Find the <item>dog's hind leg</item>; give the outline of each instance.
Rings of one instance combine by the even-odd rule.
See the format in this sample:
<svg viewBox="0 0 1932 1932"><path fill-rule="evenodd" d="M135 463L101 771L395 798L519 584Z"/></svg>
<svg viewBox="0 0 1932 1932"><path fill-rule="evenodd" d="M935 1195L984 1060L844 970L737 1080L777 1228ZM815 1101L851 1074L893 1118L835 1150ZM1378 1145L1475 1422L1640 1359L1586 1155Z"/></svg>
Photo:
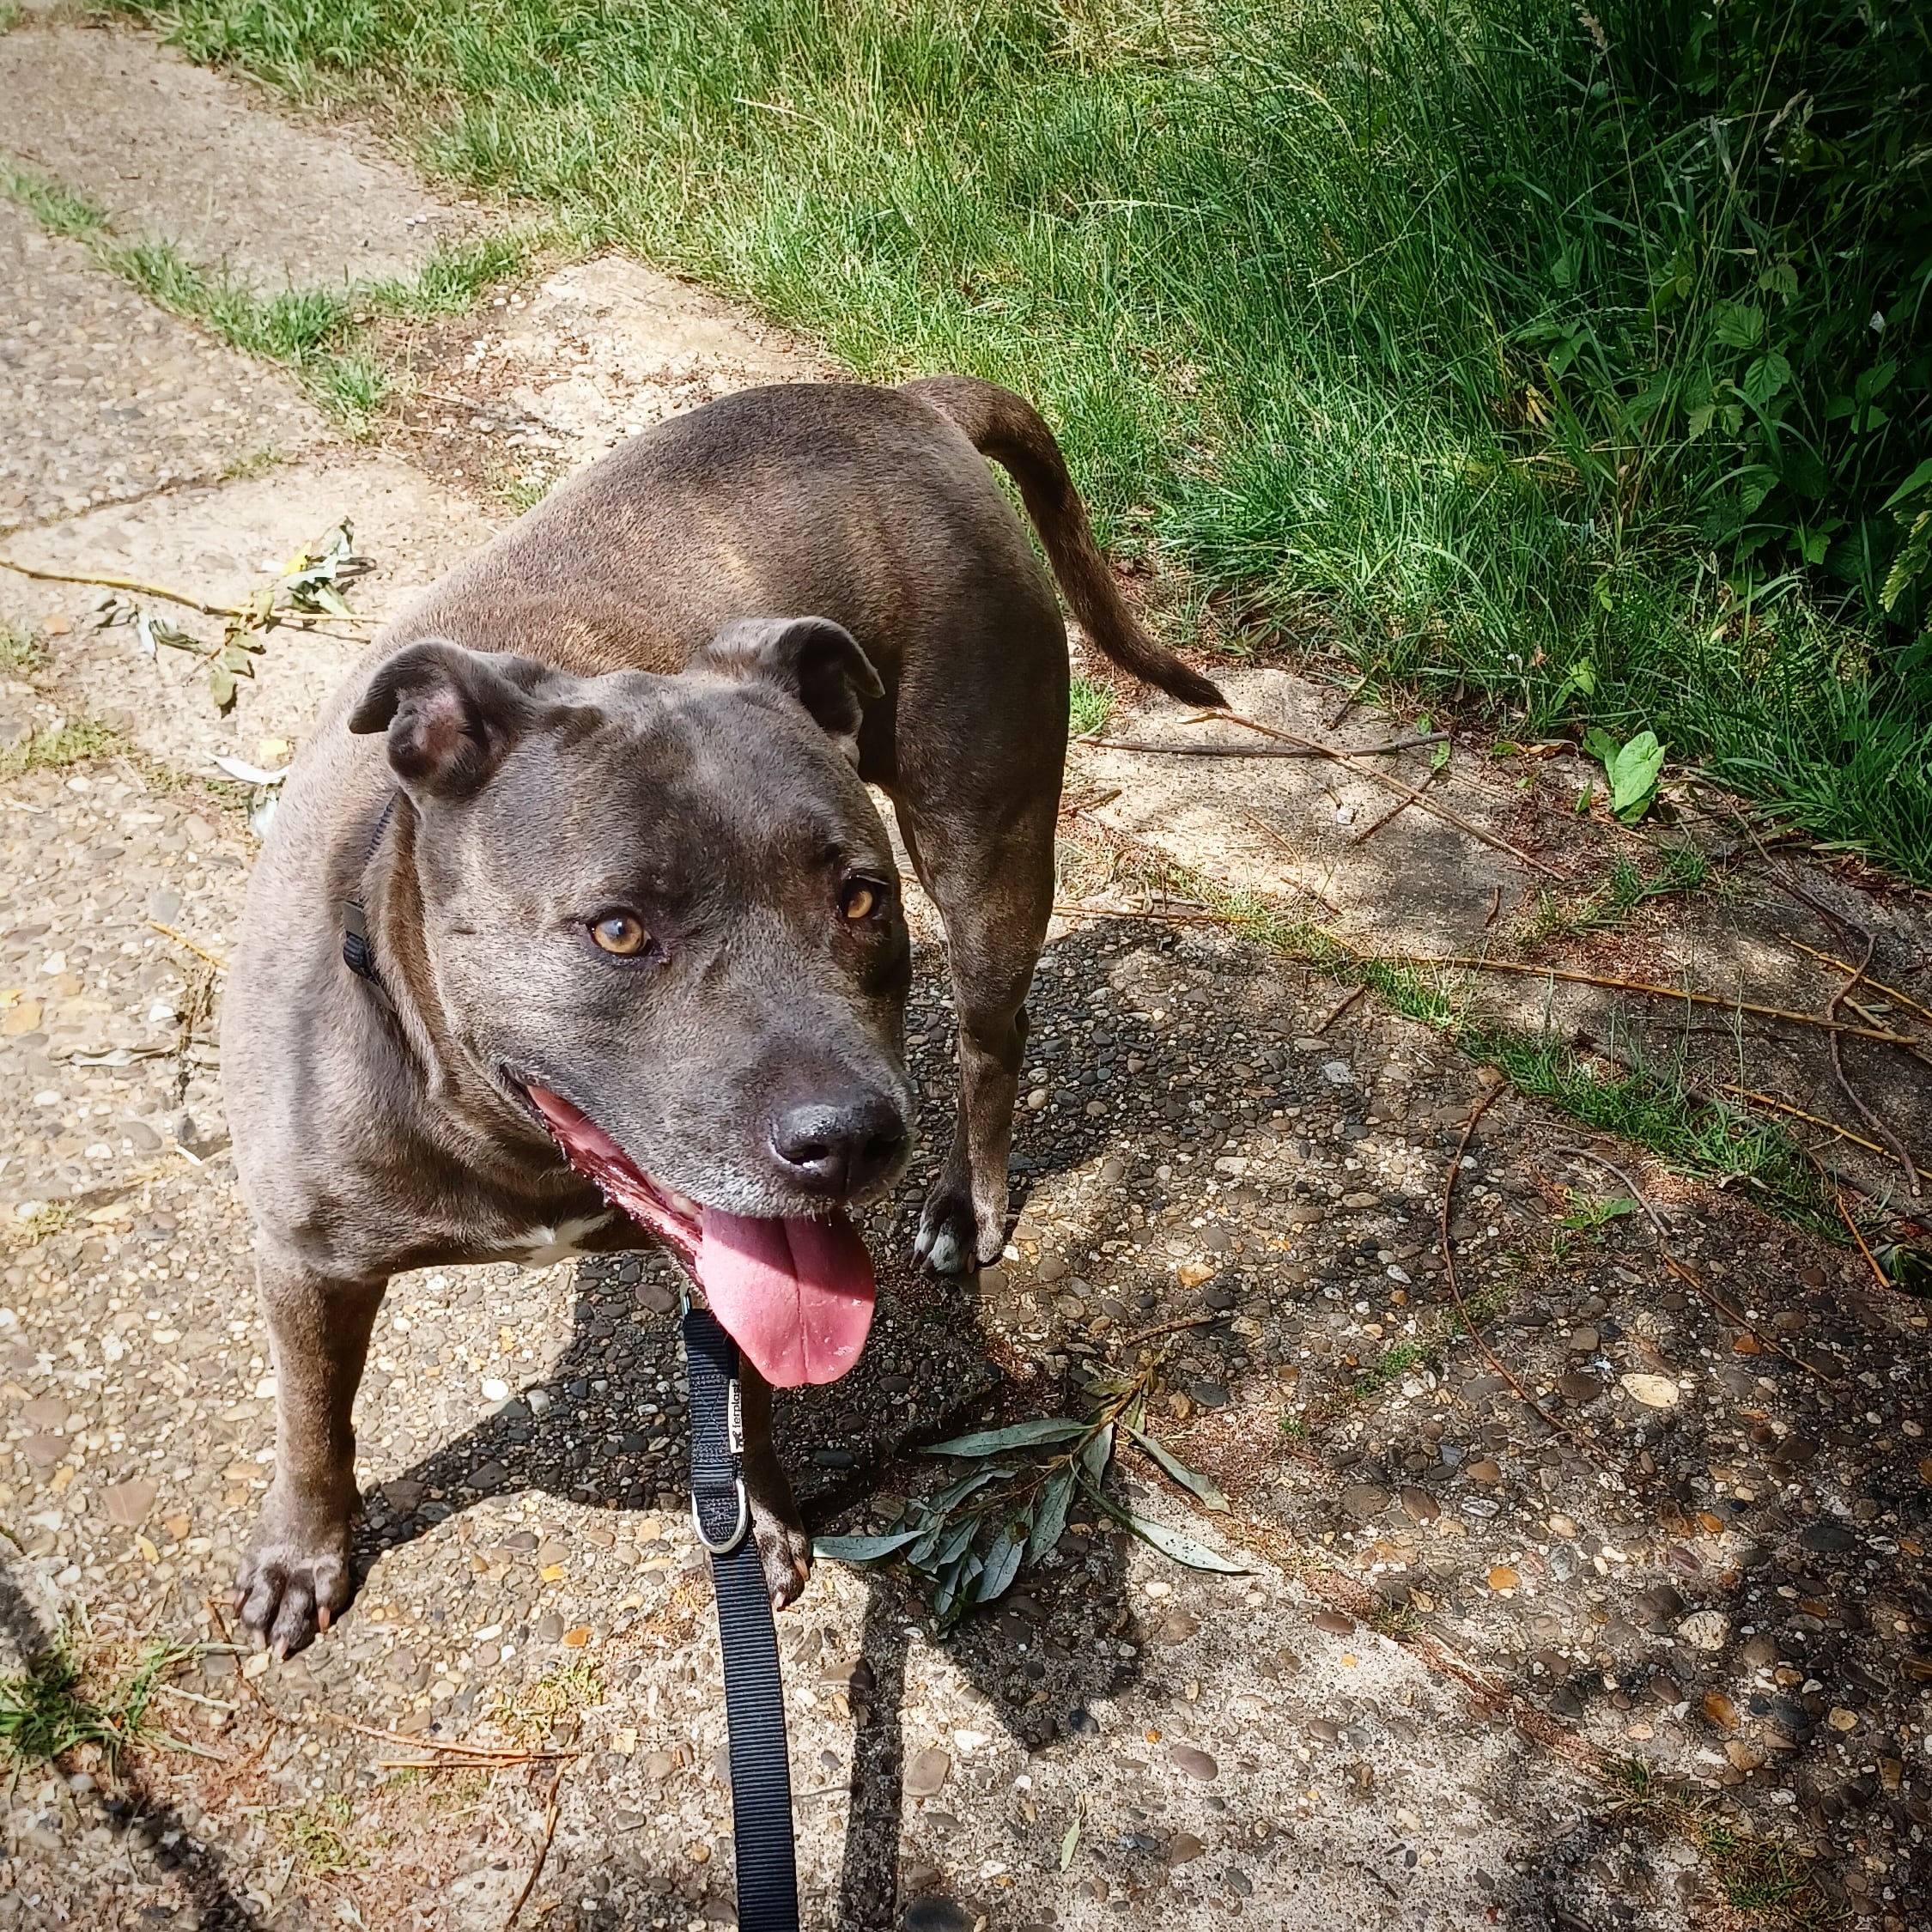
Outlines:
<svg viewBox="0 0 1932 1932"><path fill-rule="evenodd" d="M951 813L914 813L902 804L897 816L922 884L938 906L946 927L957 1015L960 1076L959 1108L953 1143L925 1203L914 1253L941 1273L960 1273L997 1259L1004 1244L1013 1115L1028 1027L1025 1000L1051 914L1058 783L1002 813L993 836L985 819L955 823Z"/></svg>
<svg viewBox="0 0 1932 1932"><path fill-rule="evenodd" d="M353 1590L349 1546L356 1498L351 1408L386 1285L331 1280L282 1256L264 1255L258 1260L258 1279L270 1333L276 1384L276 1432L275 1476L241 1561L233 1599L246 1627L282 1656L302 1649L347 1606Z"/></svg>

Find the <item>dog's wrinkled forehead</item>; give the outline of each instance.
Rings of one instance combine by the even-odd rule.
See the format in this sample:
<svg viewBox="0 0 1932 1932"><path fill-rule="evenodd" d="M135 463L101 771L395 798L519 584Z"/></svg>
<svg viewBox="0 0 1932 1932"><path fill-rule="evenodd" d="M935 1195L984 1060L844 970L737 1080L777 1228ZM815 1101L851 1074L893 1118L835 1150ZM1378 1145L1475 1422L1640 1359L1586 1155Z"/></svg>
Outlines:
<svg viewBox="0 0 1932 1932"><path fill-rule="evenodd" d="M741 620L727 626L676 676L629 671L582 678L524 658L482 654L434 639L410 646L380 667L349 723L354 732L386 732L391 769L419 807L459 843L500 853L527 868L540 862L560 888L609 866L692 888L706 876L778 886L787 869L847 860L890 872L890 847L854 766L864 703L881 691L876 673L848 633L821 618Z"/></svg>

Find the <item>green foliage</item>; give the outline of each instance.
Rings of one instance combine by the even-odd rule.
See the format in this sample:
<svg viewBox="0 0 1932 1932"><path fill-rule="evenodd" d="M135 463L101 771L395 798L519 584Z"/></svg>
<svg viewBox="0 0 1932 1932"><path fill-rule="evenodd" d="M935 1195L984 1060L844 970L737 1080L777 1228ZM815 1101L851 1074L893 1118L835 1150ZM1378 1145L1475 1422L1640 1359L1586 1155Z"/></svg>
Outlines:
<svg viewBox="0 0 1932 1932"><path fill-rule="evenodd" d="M112 754L120 748L121 741L113 730L92 720L64 721L44 731L33 732L0 750L0 780L37 769L60 769Z"/></svg>
<svg viewBox="0 0 1932 1932"><path fill-rule="evenodd" d="M1110 718L1115 700L1109 688L1077 674L1071 679L1069 693L1069 731L1076 736L1103 732Z"/></svg>
<svg viewBox="0 0 1932 1932"><path fill-rule="evenodd" d="M85 1660L65 1631L20 1673L0 1679L0 1755L11 1761L16 1771L21 1765L49 1762L78 1746L94 1744L114 1764L122 1752L141 1742L175 1742L149 1723L148 1711L158 1686L180 1664L202 1654L199 1648L154 1642L135 1652L109 1686L100 1686L96 1666L112 1662L121 1654L107 1649Z"/></svg>
<svg viewBox="0 0 1932 1932"><path fill-rule="evenodd" d="M33 631L21 625L9 623L0 625L0 671L15 677L24 677L42 669L46 661L46 653L39 639Z"/></svg>
<svg viewBox="0 0 1932 1932"><path fill-rule="evenodd" d="M1039 1564L1059 1546L1077 1492L1094 1509L1182 1565L1225 1573L1242 1574L1242 1567L1183 1533L1124 1508L1103 1487L1120 1437L1132 1440L1175 1483L1210 1510L1227 1511L1227 1500L1212 1479L1191 1468L1146 1430L1146 1401L1156 1372L1150 1369L1128 1377L1098 1377L1084 1392L1095 1407L1086 1418L1048 1417L980 1431L933 1445L926 1453L981 1464L908 1505L908 1526L887 1534L816 1538L815 1555L860 1564L897 1558L930 1585L939 1631L946 1635L973 1611L997 1601L1026 1567Z"/></svg>
<svg viewBox="0 0 1932 1932"><path fill-rule="evenodd" d="M1920 635L1932 532L1927 399L1928 46L1916 0L1614 0L1592 14L1559 0L1227 0L1127 9L1088 0L122 0L172 21L179 45L319 100L379 90L397 104L430 165L477 192L547 206L572 235L678 264L817 334L855 374L881 380L961 367L1033 395L1055 423L1106 542L1161 552L1244 610L1340 641L1378 682L1481 695L1522 714L1523 736L1596 725L1624 744L1644 732L1823 837L1932 882L1932 647Z"/></svg>

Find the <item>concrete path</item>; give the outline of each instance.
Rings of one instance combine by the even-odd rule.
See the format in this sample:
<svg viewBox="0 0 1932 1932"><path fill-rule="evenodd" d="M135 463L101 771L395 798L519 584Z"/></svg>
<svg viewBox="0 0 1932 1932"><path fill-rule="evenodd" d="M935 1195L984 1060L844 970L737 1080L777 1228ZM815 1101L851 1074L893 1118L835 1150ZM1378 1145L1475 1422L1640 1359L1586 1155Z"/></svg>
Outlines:
<svg viewBox="0 0 1932 1932"><path fill-rule="evenodd" d="M1118 1492L1133 1508L1239 1560L1238 1577L1184 1571L1089 1510L1000 1608L941 1643L914 1587L824 1563L782 1629L808 1924L823 1928L1205 1927L1669 1929L1850 1917L1898 1932L1927 1919L1927 1318L1846 1254L1510 1092L1428 1031L1170 902L1135 918L1163 860L1307 914L1367 950L1464 951L1592 890L1619 851L1649 870L1656 854L1574 813L1574 769L1497 763L1460 740L1440 796L1549 872L1409 811L1358 843L1382 798L1338 767L1074 754L1060 918L1039 980L1008 1256L963 1287L905 1266L927 1156L867 1229L884 1285L876 1336L854 1376L787 1406L780 1426L816 1526L883 1528L935 1479L911 1447L972 1424L1067 1411L1096 1370L1149 1371L1158 1436L1227 1492L1229 1512L1203 1511L1136 1453ZM253 851L244 791L213 779L212 750L278 765L361 645L343 627L280 627L225 717L188 652L146 653L90 588L0 573L9 775L0 781L0 1520L19 1549L0 1571L0 1631L27 1656L64 1620L100 1685L157 1638L184 1646L153 1708L182 1746L110 1765L88 1744L10 1795L0 1924L501 1928L541 1861L519 1923L614 1929L732 1923L729 1812L708 1583L687 1529L673 1278L655 1255L548 1271L461 1270L395 1283L360 1405L365 1583L343 1625L285 1668L224 1648L223 1593L270 1470L271 1386L216 1087L218 987ZM24 271L0 278L6 556L40 571L131 576L227 603L346 517L375 569L349 595L380 618L566 472L637 428L738 386L822 373L801 345L671 278L617 257L552 265L465 316L383 337L399 388L370 443L343 440L279 371L220 350L0 204L0 237ZM276 289L406 271L483 213L446 206L354 131L293 121L252 88L189 69L140 36L28 22L0 38L0 140L141 234ZM1598 960L1820 1004L1759 896L1659 901L1609 934L1511 957ZM1252 714L1360 744L1390 721L1333 720L1335 694L1263 666L1230 680ZM935 1103L951 1091L943 949L920 918L912 1051ZM1833 874L1807 887L1880 933L1891 978L1926 944L1922 907ZM1643 1218L1577 1215L1620 1189L1577 1145L1623 1166L1668 1218L1674 1273ZM1487 1342L1459 1334L1436 1222L1452 1170L1455 1265ZM1753 1077L1811 1111L1835 1111L1811 1062L1764 1066ZM1856 1078L1927 1145L1919 1098L1868 1055ZM577 1753L534 1763L455 1764L429 1748L458 1739ZM118 733L116 754L60 763L63 730L92 719ZM1157 706L1111 726L1127 738L1208 731ZM149 598L142 605L212 644L212 623ZM167 101L164 154L131 107ZM308 220L319 182L354 219ZM1610 1045L1661 1051L1630 1016Z"/></svg>

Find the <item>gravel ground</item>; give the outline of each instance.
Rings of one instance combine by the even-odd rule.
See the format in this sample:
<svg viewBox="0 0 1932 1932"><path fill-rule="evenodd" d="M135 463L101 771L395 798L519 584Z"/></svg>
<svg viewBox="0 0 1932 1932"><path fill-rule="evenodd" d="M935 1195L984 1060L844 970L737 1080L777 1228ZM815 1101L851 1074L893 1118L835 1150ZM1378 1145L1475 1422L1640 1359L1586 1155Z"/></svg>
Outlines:
<svg viewBox="0 0 1932 1932"><path fill-rule="evenodd" d="M907 1581L823 1563L781 1629L808 1924L938 1932L1115 1926L1637 1928L1927 1923L1931 1455L1923 1304L1877 1291L1859 1259L1510 1093L1432 1035L1204 918L1139 918L1090 816L1066 820L1065 896L1037 986L1007 1255L969 1283L941 1284L906 1268L923 1166L868 1225L883 1287L875 1337L851 1377L781 1404L780 1439L815 1528L882 1528L941 1478L919 1448L969 1425L1076 1410L1096 1373L1145 1369L1159 1440L1225 1490L1228 1512L1203 1511L1135 1451L1118 1477L1132 1507L1239 1560L1237 1577L1184 1571L1088 1510L999 1607L943 1642ZM206 721L117 678L82 591L10 589L7 608L48 653L7 672L7 731L113 710L126 752L0 781L0 1644L24 1661L62 1624L97 1693L165 1642L150 1717L176 1741L110 1761L88 1741L25 1771L5 1800L0 1925L498 1928L519 1923L602 1929L731 1924L730 1821L709 1583L686 1528L674 1278L659 1256L398 1278L361 1398L361 1594L337 1630L284 1667L229 1647L224 1590L270 1469L272 1386L216 1086L216 1005L252 849L243 795L205 784ZM783 346L609 260L550 278L474 332L415 339L419 376L476 407L394 425L396 450L373 459L317 444L301 468L22 533L10 547L82 564L106 546L227 597L303 519L372 499L368 608L385 609L502 510L489 411L518 410L544 461L567 466L641 418L769 373ZM148 488L160 470L111 480L94 428L120 377L94 326L23 334L42 374L0 404L10 447L45 428L33 519ZM1120 824L1234 885L1256 884L1224 835L1230 811L1276 805L1258 782L1190 830L1160 787L1126 769ZM284 636L222 744L298 738L330 657ZM943 1121L953 1078L942 947L920 920L910 1036L920 1089ZM181 447L219 449L260 372L191 337L209 395L181 407ZM34 299L150 338L140 305L70 263ZM1381 902L1461 863L1405 820ZM1620 1166L1665 1219L1670 1258L1641 1214L1564 1226L1622 1185L1577 1146ZM1452 1291L1437 1225L1453 1173ZM644 380L596 361L607 335Z"/></svg>

